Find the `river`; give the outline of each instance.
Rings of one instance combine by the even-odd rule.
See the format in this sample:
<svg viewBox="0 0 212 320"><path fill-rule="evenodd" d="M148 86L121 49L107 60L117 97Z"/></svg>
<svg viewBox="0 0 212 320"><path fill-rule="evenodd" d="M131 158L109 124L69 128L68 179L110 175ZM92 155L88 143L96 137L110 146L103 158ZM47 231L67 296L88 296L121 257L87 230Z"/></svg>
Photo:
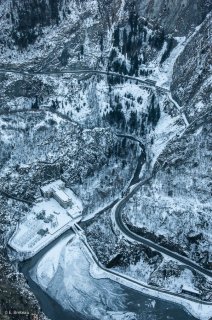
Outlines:
<svg viewBox="0 0 212 320"><path fill-rule="evenodd" d="M119 285L125 296L125 305L123 309L118 311L123 312L132 312L138 315L136 319L143 320L194 320L196 319L185 311L180 305L151 297L123 285ZM31 275L33 269L47 252L63 239L74 233L69 229L68 231L50 244L33 257L21 263L20 264L20 270L25 276L32 291L38 300L41 307L46 316L53 320L93 320L97 318L85 316L78 312L69 310L69 311L63 309L61 305L55 301L52 297L42 290L40 286L32 280ZM108 280L113 287L117 286L117 283L110 280ZM95 281L101 282L103 279L95 279ZM134 318L128 319L126 315L126 319L130 320ZM71 278L71 271L70 276Z"/></svg>

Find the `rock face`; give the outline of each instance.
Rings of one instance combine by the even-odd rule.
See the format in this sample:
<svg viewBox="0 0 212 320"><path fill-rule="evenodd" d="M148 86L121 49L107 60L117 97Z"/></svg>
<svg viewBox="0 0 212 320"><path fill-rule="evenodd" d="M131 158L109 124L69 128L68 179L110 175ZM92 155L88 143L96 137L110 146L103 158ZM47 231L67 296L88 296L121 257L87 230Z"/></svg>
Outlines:
<svg viewBox="0 0 212 320"><path fill-rule="evenodd" d="M73 57L73 51L78 53L76 55L82 56L83 50L83 46L87 45L91 47L94 46L95 50L89 58L97 63L96 57L99 49L103 50L102 58L107 55L108 45L110 46L112 32L119 23L126 28L128 17L133 18L135 23L136 14L138 19L142 18L154 28L159 26L164 29L165 35L172 34L175 36L182 36L186 35L202 22L211 9L211 5L209 1L198 0L194 1L190 0L180 1L150 1L146 0L141 2L134 0L127 1L115 0L110 1L104 0L81 1L71 0L45 0L39 1L30 0L18 1L7 0L0 3L2 32L0 38L0 48L2 53L6 51L5 56L7 60L11 59L17 49L26 57L25 50L30 48L30 46L35 45L33 52L28 53L28 57L33 56L39 58L42 50L47 54L52 55L48 59L49 66L53 58L55 64L56 56L60 61L62 66L67 65L68 59ZM55 46L55 42L60 42L60 45ZM84 62L91 62L84 57Z"/></svg>
<svg viewBox="0 0 212 320"><path fill-rule="evenodd" d="M168 33L173 33L178 36L183 36L188 34L192 26L193 28L201 23L204 19L211 9L211 5L210 1L199 0L195 1L189 0L182 1L178 0L174 0L168 1L164 0L160 1L154 0L151 1L146 0L139 2L138 6L142 15L151 19L158 21L164 28Z"/></svg>
<svg viewBox="0 0 212 320"><path fill-rule="evenodd" d="M6 24L10 27L8 31L14 42L17 45L22 49L35 42L38 36L42 36L44 27L58 25L69 16L71 16L76 9L79 12L87 7L86 15L94 16L97 13L102 20L103 24L110 28L120 16L120 8L123 7L125 13L133 8L142 16L162 25L167 33L174 33L179 36L188 34L190 27L194 27L200 24L211 9L211 5L210 1L197 0L197 1L188 0L182 1L178 0L168 2L164 0L159 2L155 0L151 1L146 0L141 2L140 1L132 0L126 2L119 0L106 1L108 0L90 1L89 5L94 5L97 12L89 12L89 8L84 1L64 0L46 0L40 1L36 0L26 0L22 1L9 0L2 2L2 9Z"/></svg>
<svg viewBox="0 0 212 320"><path fill-rule="evenodd" d="M209 43L211 26L211 13L205 20L188 42L185 48L179 56L176 61L173 72L173 79L171 87L174 96L179 103L185 110L190 119L193 120L197 115L210 110L211 105L211 89L210 68L211 52Z"/></svg>
<svg viewBox="0 0 212 320"><path fill-rule="evenodd" d="M0 286L0 294L1 316L1 320L5 320L12 319L8 317L9 311L11 315L15 311L21 313L28 312L29 316L33 318L33 314L38 316L42 320L48 320L41 311L33 294L31 294L25 280L23 275L17 272L14 267L8 261L6 257L6 251L4 257L2 254L2 249L1 247L0 262L1 272L1 276L2 280Z"/></svg>
<svg viewBox="0 0 212 320"><path fill-rule="evenodd" d="M42 34L42 28L48 26L58 24L60 20L60 12L65 15L65 11L61 10L65 1L58 0L60 1L49 0L39 1L40 0L33 1L29 0L25 0L20 2L14 1L8 1L8 7L6 13L5 11L7 21L12 23L11 36L14 42L18 47L22 49L26 48L30 44L34 43L37 37Z"/></svg>

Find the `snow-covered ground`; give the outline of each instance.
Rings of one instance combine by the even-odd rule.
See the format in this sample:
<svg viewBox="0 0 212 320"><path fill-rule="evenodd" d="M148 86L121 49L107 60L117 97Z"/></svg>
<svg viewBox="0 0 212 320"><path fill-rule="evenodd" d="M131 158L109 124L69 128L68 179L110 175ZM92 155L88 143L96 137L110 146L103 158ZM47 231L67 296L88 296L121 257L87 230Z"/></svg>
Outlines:
<svg viewBox="0 0 212 320"><path fill-rule="evenodd" d="M170 89L170 86L172 79L173 70L174 64L176 60L179 55L183 50L185 47L185 42L186 38L184 37L176 37L175 39L177 42L177 46L172 50L170 55L162 65L161 65L160 61L163 54L166 49L167 45L167 43L164 44L164 46L161 51L156 60L151 61L149 65L150 68L152 68L153 72L149 79L151 79L156 81L156 85Z"/></svg>
<svg viewBox="0 0 212 320"><path fill-rule="evenodd" d="M158 192L162 186L160 181L160 184L154 186L156 190L154 194L146 189L142 189L136 193L128 204L127 202L124 212L132 224L140 228L144 228L149 231L152 232L158 236L163 236L169 241L180 244L185 251L188 250L187 246L189 237L201 234L203 238L198 242L202 247L201 251L209 250L211 240L210 231L212 227L211 222L209 218L210 214L210 203L201 203L198 199L188 198L183 195L179 194L173 197L167 195L163 193ZM173 182L175 185L183 183L182 178L176 176ZM193 249L195 253L195 246Z"/></svg>
<svg viewBox="0 0 212 320"><path fill-rule="evenodd" d="M79 6L77 1L71 1L66 9L69 13L64 20L59 26L53 25L44 27L43 29L42 36L39 36L37 40L34 44L28 46L28 48L21 53L17 49L17 48L14 44L9 48L5 48L2 44L0 48L3 52L1 51L2 63L13 62L15 61L16 64L27 63L31 62L35 59L47 58L49 53L56 48L58 42L62 40L65 44L70 41L74 41L76 35L72 32L69 36L66 34L72 24L72 28L73 27L78 25L79 21L83 24L83 29L87 29L91 28L96 25L97 21L92 17L98 14L98 5L96 0L93 0L88 2L90 3L85 2ZM0 9L2 14L2 18L0 23L0 27L4 28L7 24L6 36L9 36L11 30L10 28L11 26L9 22L5 17L7 11L8 13L9 2L5 3L0 3ZM86 53L90 55L90 61L95 63L96 59L92 59L93 54L95 58L97 50L100 46L93 46L89 43L86 47L88 49ZM84 13L91 11L93 16L90 15L84 18ZM78 45L73 46L73 53ZM93 40L88 38L87 43ZM75 58L77 62L77 55Z"/></svg>
<svg viewBox="0 0 212 320"><path fill-rule="evenodd" d="M56 199L52 198L39 198L33 207L30 213L25 217L23 221L18 224L15 234L12 237L9 242L10 246L17 251L21 255L19 256L24 258L32 256L49 243L81 219L82 213L82 204L80 200L76 196L73 191L68 188L64 188L64 195L70 199L71 203L68 208L64 208ZM50 184L50 189L57 186L57 181ZM48 191L48 187L44 186L43 189Z"/></svg>
<svg viewBox="0 0 212 320"><path fill-rule="evenodd" d="M151 136L154 137L153 143L150 149L152 161L151 166L153 167L158 157L162 152L165 148L168 142L177 134L182 133L184 129L184 126L180 125L178 119L179 121L179 117L172 117L166 113L163 112L154 131Z"/></svg>
<svg viewBox="0 0 212 320"><path fill-rule="evenodd" d="M0 174L2 178L2 186L11 195L30 200L36 198L41 181L31 177L40 176L42 172L43 181L49 178L49 165L55 164L55 175L62 172L65 179L82 200L88 219L118 196L130 178L138 152L123 141L118 144L115 142L115 134L105 138L98 139L98 135L107 136L106 130L97 128L95 133L86 130L78 136L79 130L110 125L115 132L130 133L144 141L147 161L141 172L141 179L145 170L153 167L159 156L173 137L182 133L185 127L181 120L188 124L185 116L171 98L158 88L145 88L132 79L121 84L115 84L107 76L94 75L90 77L85 74L65 76L6 74L2 74L1 104L4 109L12 110L25 108L31 110L36 100L40 109L58 111L81 124L78 131L65 126L64 121L56 115L45 112L33 127L30 122L15 115L11 124L7 117L0 117L0 164L3 168ZM14 36L22 36L18 31L25 13L29 17L21 1L16 6L8 1L0 4L1 19L0 26L2 30L0 45L2 68L13 68L41 70L76 70L87 68L102 70L113 70L108 61L112 59L110 53L115 49L118 61L126 64L126 73L142 78L145 70L146 77L156 81L156 85L169 89L172 79L174 65L188 42L200 28L199 26L190 38L176 37L172 40L178 44L169 53L163 63L162 58L168 47L170 39L167 34L157 49L150 43L161 29L146 21L143 25L139 25L143 31L139 36L143 45L132 41L133 28L130 21L130 12L127 8L127 1L114 1L112 11L108 1L106 10L99 7L99 1L64 1L60 14L60 23L49 25L42 21L35 29L37 37L35 43L20 51L16 48ZM88 272L88 264L82 251L78 239L68 239L73 243L62 242L45 255L37 267L37 282L66 308L74 308L87 315L107 319L131 319L134 315L119 313L119 306L126 303L118 285L114 287L106 280L90 280ZM209 203L199 203L199 198L191 201L180 193L172 198L173 188L167 190L169 195L158 192L163 181L152 183L155 193L154 197L150 189L139 191L125 209L132 224L172 241L178 238L184 246L186 235L191 238L201 232L204 240L200 242L201 252L205 252L211 239L210 215L204 212L209 207ZM77 219L71 219L82 212L81 203L71 190L66 189L64 194L58 193L65 201L70 197L73 203L70 210L65 209L53 198L39 200L24 220L20 222L10 244L18 251L32 255L70 227ZM188 270L183 270L178 277L170 276L158 284L178 293L183 283L195 290L195 279ZM152 266L141 259L137 263L129 265L124 272L130 276L141 280L147 283L153 272ZM122 118L124 125L109 123L107 116L110 111L116 111ZM124 53L123 32L124 27L131 49ZM134 73L132 68L136 55L140 65ZM204 104L200 99L194 109L203 110ZM185 183L188 190L194 186L190 177ZM175 183L184 182L184 178L177 173ZM119 44L115 45L115 32L119 31ZM101 224L93 227L96 233L105 226ZM121 155L120 159L113 156L114 150ZM161 114L155 122L155 110ZM128 155L122 150L132 148ZM192 243L192 252L198 251ZM201 69L204 65L199 65L197 75ZM21 211L17 205L18 210L17 221ZM8 205L12 206L13 200L9 200ZM37 170L40 164L44 170ZM106 149L101 154L98 149ZM209 182L204 180L204 184L209 186ZM108 223L110 234L112 229ZM163 260L165 271L167 266Z"/></svg>
<svg viewBox="0 0 212 320"><path fill-rule="evenodd" d="M125 297L119 284L110 283L112 281L105 279L93 279L89 273L89 264L84 253L81 248L81 241L76 237L70 236L59 243L50 250L38 263L32 274L32 278L55 299L62 305L64 309L73 309L85 315L105 320L116 319L110 315L111 311L117 312L125 309L124 305Z"/></svg>
<svg viewBox="0 0 212 320"><path fill-rule="evenodd" d="M118 272L116 275L108 273L98 267L94 263L92 266L92 275L98 279L105 278L107 273L108 278L116 281L127 286L139 291L145 294L148 294L154 297L174 302L179 304L189 311L191 314L199 320L210 320L212 315L212 305L204 305L200 303L195 302L184 299L178 296L172 296L168 293L155 290L153 287L149 286L150 287L143 286L141 282L136 280L135 284L133 277L129 276L122 278L122 273ZM190 281L186 279L186 283L184 281L185 289L192 289L187 282ZM137 284L140 282L141 284ZM154 301L153 304L154 306Z"/></svg>
<svg viewBox="0 0 212 320"><path fill-rule="evenodd" d="M107 320L112 319L141 319L132 313L126 312L126 298L122 288L118 283L123 284L146 294L149 294L161 299L168 300L181 304L191 312L197 318L203 320L208 320L211 314L211 310L210 306L205 306L177 297L172 297L166 293L156 291L150 287L148 288L144 286L134 283L132 276L122 279L120 271L115 275L99 268L93 260L91 255L87 249L78 237L71 235L58 242L53 248L48 251L30 272L32 279L36 282L52 297L66 309L75 310L85 315ZM187 278L186 281L189 287L189 281ZM153 299L152 303L155 307L155 302ZM185 277L190 276L185 273Z"/></svg>

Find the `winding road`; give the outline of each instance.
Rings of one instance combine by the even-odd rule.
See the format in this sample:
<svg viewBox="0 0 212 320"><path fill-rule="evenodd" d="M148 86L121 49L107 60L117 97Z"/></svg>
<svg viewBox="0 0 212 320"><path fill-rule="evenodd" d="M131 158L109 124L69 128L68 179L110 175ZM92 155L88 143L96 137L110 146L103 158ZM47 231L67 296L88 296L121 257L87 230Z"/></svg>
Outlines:
<svg viewBox="0 0 212 320"><path fill-rule="evenodd" d="M83 74L87 73L96 74L100 74L114 76L123 78L131 80L137 81L150 87L155 87L156 85L156 81L146 79L142 79L135 77L121 74L114 72L104 71L92 69L80 69L74 70L54 71L36 71L38 72L32 71L22 71L11 69L0 69L0 73L12 73L16 74L32 76L39 75L55 75L60 74L58 75L71 74ZM165 88L158 86L156 87L165 93L170 91L169 90Z"/></svg>
<svg viewBox="0 0 212 320"><path fill-rule="evenodd" d="M130 231L123 221L122 218L122 209L125 204L141 186L151 179L151 177L149 177L144 180L140 182L140 179L133 178L128 188L125 196L116 203L112 210L114 216L114 220L116 225L122 234L129 239L150 247L153 249L165 254L182 263L189 268L202 274L209 277L212 277L212 272L198 265L194 262L183 256L157 244ZM12 73L25 75L30 76L40 75L75 74L89 73L94 74L101 74L120 77L131 80L136 81L143 84L148 87L156 89L167 95L168 99L173 103L182 117L184 121L186 128L189 124L184 112L181 112L181 108L176 101L172 98L171 93L168 89L161 87L157 86L155 81L149 80L148 79L144 80L139 78L123 75L113 72L86 69L78 70L43 72L20 71L14 70L4 70L0 69L0 73ZM139 176L139 172L143 164L143 161L141 161L141 156L145 158L145 150L144 146L142 142L136 138L131 136L126 137L138 142L142 150L135 173L134 177ZM148 286L145 287L151 288L160 292L165 292L171 295L176 296L183 298L181 294L177 294L166 290ZM107 269L100 265L98 259L94 258L95 262L103 269L108 272L116 274L112 271ZM187 297L183 299L185 299L197 302L201 301L194 298ZM203 304L211 305L211 303L202 301L201 302ZM120 134L116 136L125 137L127 136ZM134 280L134 282L140 285L140 283ZM123 275L123 278L129 279ZM14 113L19 111L14 110ZM25 110L19 110L23 112Z"/></svg>
<svg viewBox="0 0 212 320"><path fill-rule="evenodd" d="M148 178L145 178L142 182L139 178L138 166L141 171L143 163L141 155L138 159L138 163L135 172L134 176L126 192L126 196L119 200L112 210L112 218L115 225L120 230L123 235L129 239L150 247L177 260L185 265L193 271L197 271L204 275L212 278L212 271L204 268L194 262L188 258L166 248L158 244L135 233L131 231L123 221L122 216L122 209L130 198L134 195L139 188L146 183L153 177L150 173ZM124 137L129 138L138 142L144 153L144 160L146 156L144 146L141 141L136 138L130 136L124 135L119 135L120 137ZM136 175L137 178L135 178L135 173Z"/></svg>
<svg viewBox="0 0 212 320"><path fill-rule="evenodd" d="M129 230L125 223L124 222L123 223L121 210L125 203L129 198L125 201L121 201L117 204L115 212L115 220L118 227L121 232L126 236L132 240L150 247L153 249L165 254L177 260L185 265L194 271L197 271L201 273L206 276L212 277L212 273L211 271L204 268L187 258L177 253L159 245L158 244L151 241L136 234ZM132 195L131 193L130 196Z"/></svg>
<svg viewBox="0 0 212 320"><path fill-rule="evenodd" d="M152 176L146 177L144 180L138 179L139 175L137 168L142 168L143 162L139 156L137 167L134 174L130 184L126 191L125 196L114 204L112 207L111 217L114 224L116 229L117 227L124 237L131 241L135 241L151 248L161 253L165 254L181 263L191 270L195 272L199 272L205 276L212 277L212 272L204 268L187 258L158 244L151 241L136 234L129 230L129 229L123 221L122 218L122 209L130 198L139 190L141 186L145 184L151 180ZM151 289L159 292L168 294L171 296L179 297L183 299L195 302L200 303L207 306L212 306L212 302L204 301L194 297L189 296L185 296L181 293L175 293L165 289L149 285L142 284L134 279L128 277L115 271L109 269L103 266L99 261L96 255L88 243L84 233L80 226L76 225L76 228L74 229L75 233L82 234L81 238L83 242L92 256L94 260L98 267L107 272L111 274L119 277L124 280L130 281L135 284L145 288ZM145 148L142 142L137 138L131 135L117 134L117 136L130 139L134 141L138 142L141 149L141 154L144 152L145 155Z"/></svg>
<svg viewBox="0 0 212 320"><path fill-rule="evenodd" d="M78 74L84 74L88 73L95 74L101 74L109 76L114 76L124 78L130 80L136 81L150 88L154 88L163 93L166 94L170 102L172 102L180 114L181 115L186 127L188 127L189 123L186 116L184 112L181 111L181 107L179 105L173 98L169 89L156 85L156 81L148 79L143 79L131 76L121 74L114 72L104 71L92 69L81 69L75 70L53 71L37 71L39 72L31 71L22 71L11 69L0 69L0 74L3 73L12 73L16 74L32 76L41 75L51 75Z"/></svg>
<svg viewBox="0 0 212 320"><path fill-rule="evenodd" d="M130 231L124 223L122 219L121 209L128 199L135 193L136 189L134 188L125 198L120 200L116 206L115 215L115 220L118 227L122 233L133 240L138 242L149 246L154 249L166 254L179 261L196 271L198 271L207 276L212 277L212 271L207 270L186 258L157 244ZM131 80L137 81L140 83L145 84L145 86L158 89L167 95L169 99L175 106L180 113L180 108L177 102L173 99L169 90L165 88L156 85L156 81L146 79L146 80L113 72L102 71L98 70L85 69L77 70L51 71L34 72L30 71L21 71L10 69L0 69L0 73L12 73L31 76L39 75L76 74L86 73L97 74L101 74L122 77ZM145 158L145 150L143 145L141 141L136 138L129 136L126 137L136 141L137 141L142 149L141 157ZM181 115L185 123L186 127L189 125L188 121L184 113L181 113ZM14 110L12 111L7 111L10 113L23 112L27 110ZM131 182L131 186L138 182L138 179L133 178ZM139 161L138 165L136 169L138 172L142 166ZM117 136L123 137L126 136L121 134ZM66 117L66 116L59 113L58 115Z"/></svg>
<svg viewBox="0 0 212 320"><path fill-rule="evenodd" d="M83 231L78 224L75 224L74 229L73 227L74 232L78 235L91 255L98 267L107 273L111 274L124 280L130 281L131 282L141 287L142 287L170 295L173 296L178 297L185 300L189 300L194 302L199 303L206 305L212 306L212 302L203 301L199 299L194 297L184 296L180 293L175 293L170 291L166 289L160 288L150 285L145 285L145 284L138 281L121 273L107 268L102 265L99 261L96 255L90 246Z"/></svg>

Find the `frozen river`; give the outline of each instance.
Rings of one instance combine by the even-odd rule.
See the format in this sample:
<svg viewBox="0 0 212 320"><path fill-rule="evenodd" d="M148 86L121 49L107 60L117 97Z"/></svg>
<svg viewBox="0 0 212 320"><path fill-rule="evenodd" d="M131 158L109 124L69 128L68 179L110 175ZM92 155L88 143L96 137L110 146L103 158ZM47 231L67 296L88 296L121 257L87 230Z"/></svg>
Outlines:
<svg viewBox="0 0 212 320"><path fill-rule="evenodd" d="M52 320L82 320L86 319L115 320L172 320L196 320L179 305L148 296L108 279L98 279L92 278L89 272L89 262L80 247L79 242L73 235L73 231L68 231L62 236L56 240L31 259L22 263L21 268L26 277L31 288L37 298L44 313Z"/></svg>

